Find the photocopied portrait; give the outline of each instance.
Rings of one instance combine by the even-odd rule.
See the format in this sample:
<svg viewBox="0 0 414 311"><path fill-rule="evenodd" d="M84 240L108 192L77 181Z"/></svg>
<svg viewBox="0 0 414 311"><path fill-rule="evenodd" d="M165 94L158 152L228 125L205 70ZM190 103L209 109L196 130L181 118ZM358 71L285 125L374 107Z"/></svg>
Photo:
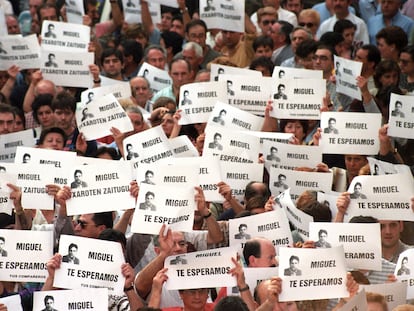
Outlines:
<svg viewBox="0 0 414 311"><path fill-rule="evenodd" d="M408 262L408 257L403 257L402 261L401 262L401 266L399 270L398 268L397 274L398 276L403 275L410 275L410 270L407 266Z"/></svg>
<svg viewBox="0 0 414 311"><path fill-rule="evenodd" d="M328 234L327 230L323 229L320 229L318 233L319 240L315 242L315 247L318 248L331 248L331 244L328 242L327 241Z"/></svg>
<svg viewBox="0 0 414 311"><path fill-rule="evenodd" d="M239 233L235 234L234 237L236 239L243 239L247 240L251 238L251 235L247 233L248 226L246 225L248 224L240 224L238 229L239 231Z"/></svg>
<svg viewBox="0 0 414 311"><path fill-rule="evenodd" d="M58 311L58 310L54 308L54 297L50 295L46 295L44 298L44 302L45 308L40 311Z"/></svg>
<svg viewBox="0 0 414 311"><path fill-rule="evenodd" d="M75 264L79 264L79 260L76 256L78 250L78 246L76 244L72 243L71 243L68 248L68 254L63 256L62 258L62 262Z"/></svg>
<svg viewBox="0 0 414 311"><path fill-rule="evenodd" d="M54 31L55 27L55 25L53 24L49 24L48 26L48 30L44 35L44 37L49 38L56 38L56 35Z"/></svg>
<svg viewBox="0 0 414 311"><path fill-rule="evenodd" d="M145 195L145 202L141 203L140 202L139 209L144 210L156 211L156 206L157 205L153 204L154 197L155 199L155 194L151 191L147 191Z"/></svg>
<svg viewBox="0 0 414 311"><path fill-rule="evenodd" d="M338 134L338 129L334 126L336 126L336 119L334 118L329 118L328 123L328 127L324 128L324 133L333 134Z"/></svg>
<svg viewBox="0 0 414 311"><path fill-rule="evenodd" d="M54 68L58 67L57 63L55 62L55 58L56 58L55 54L51 53L49 53L48 56L48 60L45 64L45 67L56 67Z"/></svg>
<svg viewBox="0 0 414 311"><path fill-rule="evenodd" d="M81 170L77 169L74 173L74 180L71 184L71 188L74 189L79 188L83 188L87 187L87 183L81 180L83 174Z"/></svg>
<svg viewBox="0 0 414 311"><path fill-rule="evenodd" d="M174 259L170 260L170 264L173 265L183 264L187 264L187 260L181 255L177 255Z"/></svg>
<svg viewBox="0 0 414 311"><path fill-rule="evenodd" d="M127 154L126 158L127 160L131 160L133 158L138 158L139 156L139 154L133 150L133 145L131 144L126 144L126 148Z"/></svg>
<svg viewBox="0 0 414 311"><path fill-rule="evenodd" d="M287 276L301 276L302 274L301 270L299 269L298 268L299 262L299 257L295 255L292 255L289 260L289 268L285 269L284 271L284 275Z"/></svg>
<svg viewBox="0 0 414 311"><path fill-rule="evenodd" d="M214 117L212 121L219 124L224 126L225 125L225 121L224 119L227 113L228 112L224 109L222 109L221 111L220 109L219 115Z"/></svg>
<svg viewBox="0 0 414 311"><path fill-rule="evenodd" d="M366 194L365 196L362 192L361 194L362 186L363 185L359 182L356 182L354 186L354 192L350 194L350 198L353 199L367 199Z"/></svg>
<svg viewBox="0 0 414 311"><path fill-rule="evenodd" d="M392 110L391 115L395 117L404 118L405 118L405 116L404 112L401 111L402 107L403 106L401 101L396 101L394 105L394 110Z"/></svg>
<svg viewBox="0 0 414 311"><path fill-rule="evenodd" d="M281 99L285 100L287 99L287 95L285 93L285 88L286 88L284 84L279 84L277 88L278 90L278 92L274 94L274 99Z"/></svg>
<svg viewBox="0 0 414 311"><path fill-rule="evenodd" d="M210 142L208 146L211 149L223 150L223 146L219 143L222 138L222 135L219 133L215 133L214 135L213 142Z"/></svg>
<svg viewBox="0 0 414 311"><path fill-rule="evenodd" d="M0 237L0 256L3 257L7 257L7 253L8 254L4 247L5 247L5 238L1 236Z"/></svg>
<svg viewBox="0 0 414 311"><path fill-rule="evenodd" d="M191 99L187 96L189 96L189 91L187 90L186 89L183 93L183 99L181 101L181 105L191 105L192 103Z"/></svg>

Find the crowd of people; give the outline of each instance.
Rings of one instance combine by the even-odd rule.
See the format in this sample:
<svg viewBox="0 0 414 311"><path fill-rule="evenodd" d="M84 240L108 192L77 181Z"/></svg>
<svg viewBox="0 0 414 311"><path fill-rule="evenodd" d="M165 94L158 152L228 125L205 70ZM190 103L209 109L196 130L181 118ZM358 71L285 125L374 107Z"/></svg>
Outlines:
<svg viewBox="0 0 414 311"><path fill-rule="evenodd" d="M133 130L124 134L118 128L111 128L112 135L88 141L77 128L75 114L77 104L84 89L64 86L45 79L38 68L20 70L17 64L0 73L0 136L29 129L39 129L41 133L35 147L72 152L82 156L118 161L129 161L139 157L131 144L122 145L126 137L160 126L168 138L186 135L202 157L204 145L206 122L180 126L181 106L196 105L196 100L188 98L187 90L180 99L180 89L184 84L210 81L211 64L216 64L260 71L264 77L271 77L275 66L321 71L326 83L327 92L320 111L349 112L368 112L380 114L383 126L377 130L380 148L377 155L361 155L350 146L348 154L323 154L323 164L301 170L330 173L340 171L346 177L342 185L331 189L337 193L337 212L334 218L327 204L318 202L316 194L310 191L303 193L296 202L297 208L314 217L315 222L343 222L350 199L358 199L346 191L355 176L362 175L378 175L377 168L370 168L367 156L394 164L404 164L414 169L414 140L388 136L389 116L404 118L401 101L390 109L390 97L392 93L409 96L414 90L414 46L408 44L414 43L414 1L388 0L329 0L319 3L306 3L302 0L276 0L246 1L244 32L211 28L200 18L201 12L217 12L221 8L211 0L206 0L206 7L200 8L197 1L177 0L177 8L162 6L160 23L154 23L149 1L84 0L83 24L91 28L89 51L95 53L95 63L89 65L94 89L100 87L106 78L130 83L132 96L119 100L133 126ZM269 187L268 172L264 171L264 179L246 183L244 201L239 201L232 194L232 185L220 181L216 186L224 202L206 202L202 189L195 185L197 208L194 217L193 232L173 231L163 224L159 235L131 233L129 228L134 210L66 216L66 202L71 199L71 189L88 187L81 179L82 171L76 170L71 186L45 185L47 193L54 198L54 210L30 210L21 205L21 190L13 184L7 184L14 207L12 216L0 212L0 229L34 230L42 224L49 224L54 233L56 251L62 234L115 241L122 244L126 263L122 265L122 273L125 278L124 294L120 296L108 295L109 310L181 310L190 311L215 310L331 310L343 306L347 299L280 302L282 278L271 275L257 285L253 296L245 280L242 261L249 268L278 266L276 249L270 240L246 234L247 224L241 224L235 238L244 242L242 260L231 258L234 265L230 272L236 279L239 296L227 296L224 290L209 288L170 290L165 289L168 272L164 265L167 257L174 255L177 262L183 260L180 255L190 252L229 246L229 219L249 216L274 210L277 205ZM347 287L350 298L357 293L358 283L379 284L396 281L394 274L399 255L414 245L412 223L377 219L370 217L358 217L350 222L381 223L382 271L362 271L361 277L348 273ZM8 35L40 35L43 21L67 22L65 3L57 0L40 0L16 1L0 0L0 8L4 11ZM317 145L324 134L337 134L336 118L330 118L328 127L322 130L318 120L278 119L270 116L273 100L286 99L284 84L276 82L278 86L265 108L262 131L292 133L290 143L298 145ZM79 264L77 244L71 244L65 257L57 253L47 263L48 276L44 284L22 283L0 281L0 297L20 294L23 310L32 310L34 291L58 290L53 284L56 269L64 262ZM334 55L362 63L362 72L355 78L362 95L361 101L336 91ZM138 75L144 62L169 73L172 84L154 93L147 70ZM318 242L306 241L294 235L294 247L327 248L326 230L320 230ZM389 310L384 296L377 293L367 293L368 311ZM131 7L140 6L140 23L126 23L123 6ZM257 150L258 162L280 162L277 147L272 147L267 157ZM138 209L154 211L154 192L147 192ZM302 271L294 269L300 258L291 256L291 268L285 270L285 275L300 275ZM216 132L211 146L220 151L227 147L219 142L223 136ZM226 110L222 110L211 121L225 127ZM54 310L54 297L49 295L44 298L45 310ZM406 256L397 275L410 275ZM139 182L132 180L130 189L133 197L138 198ZM147 169L143 183L152 184L153 171ZM108 6L111 13L108 19L101 17L103 6ZM5 239L0 236L0 258L8 254L3 248ZM286 190L285 175L280 174L277 183ZM414 310L414 306L406 304L393 310ZM54 38L52 24L45 33L45 37ZM89 103L96 100L92 92L87 95ZM281 69L277 78L284 78L285 72ZM0 310L10 310L4 305L0 303ZM51 53L48 66L53 66Z"/></svg>

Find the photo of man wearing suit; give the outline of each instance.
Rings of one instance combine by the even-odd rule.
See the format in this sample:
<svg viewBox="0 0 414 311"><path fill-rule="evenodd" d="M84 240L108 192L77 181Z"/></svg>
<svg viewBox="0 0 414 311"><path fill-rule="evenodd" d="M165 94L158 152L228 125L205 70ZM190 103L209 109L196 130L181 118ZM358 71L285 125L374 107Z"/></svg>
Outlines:
<svg viewBox="0 0 414 311"><path fill-rule="evenodd" d="M4 237L0 237L0 257L7 257L8 253L7 252L4 248L5 244L5 239Z"/></svg>
<svg viewBox="0 0 414 311"><path fill-rule="evenodd" d="M301 270L297 267L299 263L299 258L298 256L292 255L289 260L289 263L290 267L284 270L284 275L287 276L300 276L302 275Z"/></svg>
<svg viewBox="0 0 414 311"><path fill-rule="evenodd" d="M62 262L76 264L78 265L79 263L79 259L75 256L78 250L78 246L76 244L72 243L71 243L68 248L68 254L63 256L62 258Z"/></svg>

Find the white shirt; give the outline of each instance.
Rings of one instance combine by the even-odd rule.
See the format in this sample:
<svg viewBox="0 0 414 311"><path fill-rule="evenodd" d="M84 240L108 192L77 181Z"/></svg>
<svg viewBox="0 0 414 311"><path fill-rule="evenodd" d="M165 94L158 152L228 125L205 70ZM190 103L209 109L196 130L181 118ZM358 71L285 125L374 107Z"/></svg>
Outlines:
<svg viewBox="0 0 414 311"><path fill-rule="evenodd" d="M282 20L288 22L294 26L295 27L298 25L297 18L295 14L291 12L280 7L279 8L277 12L278 14L278 20ZM258 25L258 21L257 12L256 12L252 14L250 18L252 23L254 24L259 34L260 32L261 34L261 30L259 26Z"/></svg>

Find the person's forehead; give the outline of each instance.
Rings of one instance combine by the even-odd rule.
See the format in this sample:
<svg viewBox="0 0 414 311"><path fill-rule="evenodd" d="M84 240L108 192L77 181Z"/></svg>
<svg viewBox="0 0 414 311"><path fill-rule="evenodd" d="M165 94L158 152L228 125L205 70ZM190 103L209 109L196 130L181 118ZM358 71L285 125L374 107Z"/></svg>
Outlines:
<svg viewBox="0 0 414 311"><path fill-rule="evenodd" d="M148 57L164 57L164 55L160 50L156 49L152 49L148 51Z"/></svg>
<svg viewBox="0 0 414 311"><path fill-rule="evenodd" d="M204 27L200 25L195 25L191 27L190 27L188 31L188 33L206 33L206 31Z"/></svg>
<svg viewBox="0 0 414 311"><path fill-rule="evenodd" d="M143 86L143 85L148 87L148 83L146 79L142 77L137 77L133 79L130 82L131 85L135 87L136 86Z"/></svg>
<svg viewBox="0 0 414 311"><path fill-rule="evenodd" d="M172 64L171 69L172 72L184 71L188 72L188 67L186 62L182 61L177 61Z"/></svg>
<svg viewBox="0 0 414 311"><path fill-rule="evenodd" d="M119 60L119 59L115 54L111 54L113 55L110 55L104 58L104 61L109 60L113 60L114 59Z"/></svg>
<svg viewBox="0 0 414 311"><path fill-rule="evenodd" d="M193 56L194 58L195 54L196 54L194 49L185 49L187 50L183 50L182 53L183 56Z"/></svg>
<svg viewBox="0 0 414 311"><path fill-rule="evenodd" d="M184 240L184 234L181 232L177 231L173 231L172 234L173 239L176 243L177 242Z"/></svg>
<svg viewBox="0 0 414 311"><path fill-rule="evenodd" d="M3 120L13 120L14 118L14 114L10 112L0 112L0 119Z"/></svg>
<svg viewBox="0 0 414 311"><path fill-rule="evenodd" d="M308 35L308 34L305 30L301 29L297 29L297 30L293 32L293 37L307 37Z"/></svg>
<svg viewBox="0 0 414 311"><path fill-rule="evenodd" d="M330 57L331 55L331 51L328 49L323 48L321 49L317 49L315 53L317 55L325 55Z"/></svg>

